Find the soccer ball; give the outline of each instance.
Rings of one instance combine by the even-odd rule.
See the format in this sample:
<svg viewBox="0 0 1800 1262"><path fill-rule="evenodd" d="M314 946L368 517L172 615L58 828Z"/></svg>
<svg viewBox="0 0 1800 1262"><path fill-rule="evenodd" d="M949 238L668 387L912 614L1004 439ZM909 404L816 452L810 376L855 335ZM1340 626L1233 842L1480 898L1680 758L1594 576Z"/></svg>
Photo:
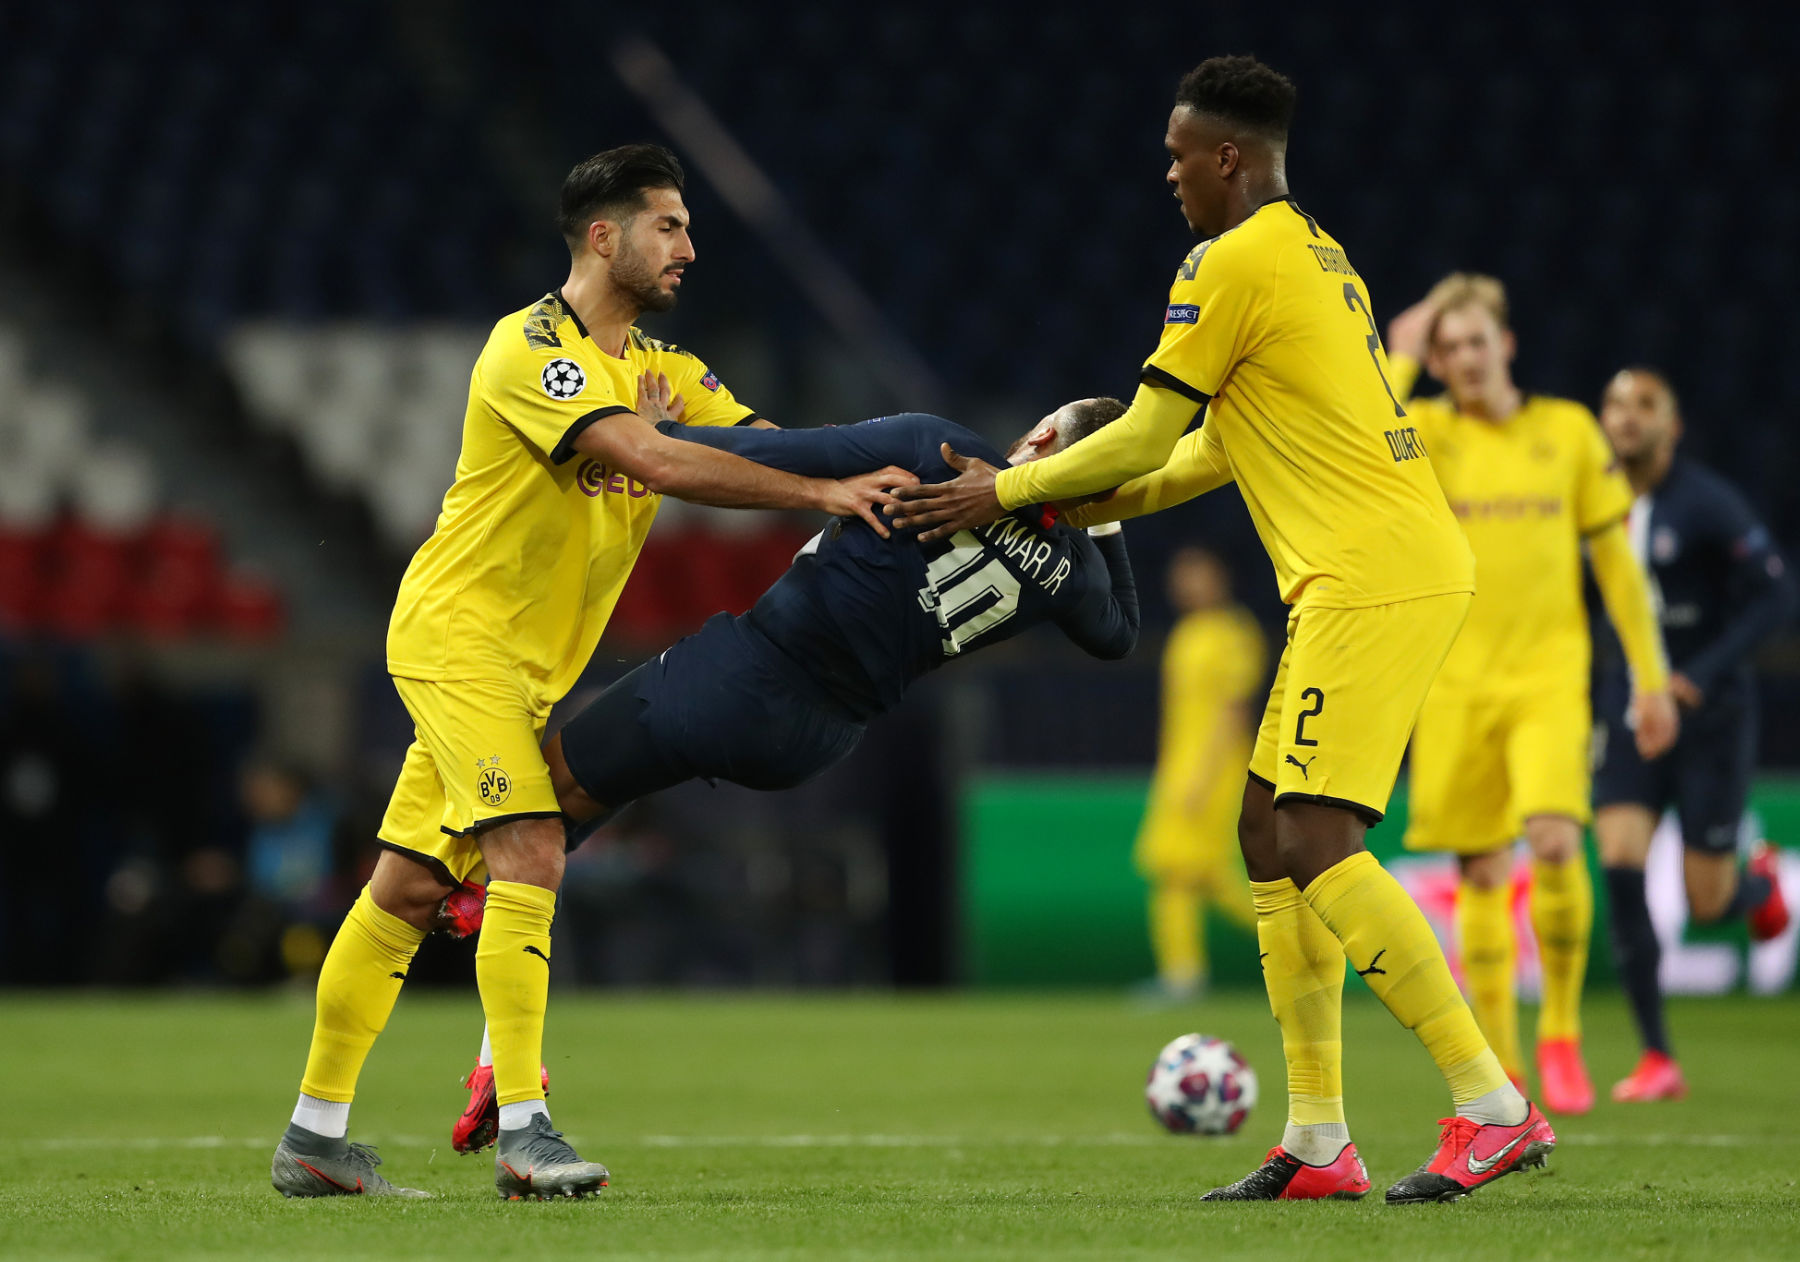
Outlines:
<svg viewBox="0 0 1800 1262"><path fill-rule="evenodd" d="M1231 1135L1239 1129L1257 1100L1258 1087L1256 1073L1228 1041L1192 1032L1173 1040L1162 1050L1151 1067L1145 1083L1145 1096L1152 1116L1168 1131L1179 1134Z"/></svg>

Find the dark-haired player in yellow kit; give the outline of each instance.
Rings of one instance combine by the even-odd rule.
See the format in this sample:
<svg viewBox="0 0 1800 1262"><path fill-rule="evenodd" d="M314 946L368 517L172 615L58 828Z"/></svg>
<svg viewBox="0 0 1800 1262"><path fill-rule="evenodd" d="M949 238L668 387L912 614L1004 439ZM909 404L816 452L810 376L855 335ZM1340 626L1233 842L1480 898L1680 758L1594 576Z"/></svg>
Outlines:
<svg viewBox="0 0 1800 1262"><path fill-rule="evenodd" d="M1293 84L1248 56L1209 59L1182 80L1167 128L1168 179L1200 244L1183 261L1171 289L1160 339L1127 414L1074 450L1008 472L956 457L961 476L946 484L899 489L890 512L936 536L984 523L1022 505L1120 489L1084 521L1148 513L1236 480L1271 559L1289 614L1287 640L1255 746L1240 817L1240 840L1252 884L1267 985L1289 1065L1290 1123L1264 1166L1209 1198L1258 1200L1364 1196L1371 1185L1344 1123L1341 1078L1341 994L1347 961L1432 1055L1456 1102L1431 1159L1387 1190L1390 1203L1451 1199L1521 1167L1541 1164L1556 1140L1543 1115L1513 1088L1463 1000L1428 923L1407 894L1363 847L1364 830L1382 815L1419 708L1465 617L1474 583L1473 560L1413 428L1395 397L1367 293L1343 249L1289 197L1285 166ZM1181 436L1204 410L1203 428Z"/></svg>
<svg viewBox="0 0 1800 1262"><path fill-rule="evenodd" d="M1515 984L1516 946L1511 897L1514 841L1523 834L1532 853L1530 911L1543 975L1536 1056L1542 1101L1553 1113L1582 1114L1592 1108L1594 1092L1580 1052L1580 1001L1594 919L1591 881L1581 842L1590 811L1590 636L1581 582L1584 542L1606 607L1632 668L1635 741L1644 759L1655 759L1673 743L1677 724L1655 611L1625 526L1633 495L1593 415L1577 402L1520 392L1509 371L1514 347L1503 286L1494 278L1460 273L1446 278L1390 327L1396 390L1404 402L1423 362L1447 393L1407 404L1476 556L1480 584L1469 617L1422 710L1412 753L1408 848L1457 853L1461 873L1456 912L1459 945L1473 1009L1508 1073L1523 1082Z"/></svg>
<svg viewBox="0 0 1800 1262"><path fill-rule="evenodd" d="M582 1159L550 1124L539 1070L556 891L562 878L565 832L541 745L547 715L585 668L650 528L661 494L729 507L816 508L883 526L873 507L888 500L881 487L917 479L892 469L838 482L802 478L657 432L674 393L690 400L681 419L692 425L731 425L757 421L698 359L633 327L641 312L669 310L694 253L675 155L657 146L632 144L578 163L563 184L560 221L572 261L563 287L497 322L473 370L456 474L435 528L403 578L387 638L388 667L417 730L378 834L384 852L330 947L319 976L316 1021L298 1103L272 1160L271 1181L286 1196L425 1194L385 1181L371 1148L347 1141L348 1116L359 1071L394 1006L413 956L448 894L467 878L489 877L475 973L490 1033L499 1116L495 1177L500 1193L513 1198L585 1195L607 1184L606 1168Z"/></svg>

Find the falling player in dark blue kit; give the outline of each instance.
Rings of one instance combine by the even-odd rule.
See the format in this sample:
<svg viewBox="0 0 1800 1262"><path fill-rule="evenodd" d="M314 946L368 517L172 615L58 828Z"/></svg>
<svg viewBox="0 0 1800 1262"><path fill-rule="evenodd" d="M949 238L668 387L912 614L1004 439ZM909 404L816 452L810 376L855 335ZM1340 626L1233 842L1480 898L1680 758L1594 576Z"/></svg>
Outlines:
<svg viewBox="0 0 1800 1262"><path fill-rule="evenodd" d="M1716 473L1674 453L1681 431L1677 401L1665 379L1652 369L1630 368L1615 375L1605 393L1600 420L1637 496L1629 521L1630 536L1651 577L1671 669L1671 690L1685 710L1678 742L1667 755L1646 764L1623 727L1631 687L1619 651L1597 653L1595 827L1610 897L1615 958L1645 1046L1638 1068L1612 1090L1615 1101L1681 1098L1686 1084L1669 1051L1658 974L1660 950L1646 902L1644 869L1653 831L1663 810L1675 808L1683 840L1686 890L1692 919L1709 924L1742 916L1758 941L1778 935L1789 923L1773 849L1760 842L1742 870L1738 863L1738 835L1755 763L1757 708L1749 656L1793 612L1796 592L1783 560L1738 491Z"/></svg>
<svg viewBox="0 0 1800 1262"><path fill-rule="evenodd" d="M1122 537L1060 525L1056 509L1033 506L938 543L922 543L910 532L883 539L861 522L834 520L746 615L722 614L616 683L567 724L544 750L563 810L580 832L637 798L699 776L767 790L798 786L850 753L870 719L894 706L915 679L955 657L1006 639L1037 623L1053 622L1090 655L1113 660L1131 652L1138 632L1138 600ZM1065 448L1124 413L1117 399L1072 402L1042 420L1003 457L965 428L937 417L913 413L820 430L711 430L663 422L664 432L793 472L871 471L891 464L932 480L954 476L941 455L942 443L1015 465Z"/></svg>

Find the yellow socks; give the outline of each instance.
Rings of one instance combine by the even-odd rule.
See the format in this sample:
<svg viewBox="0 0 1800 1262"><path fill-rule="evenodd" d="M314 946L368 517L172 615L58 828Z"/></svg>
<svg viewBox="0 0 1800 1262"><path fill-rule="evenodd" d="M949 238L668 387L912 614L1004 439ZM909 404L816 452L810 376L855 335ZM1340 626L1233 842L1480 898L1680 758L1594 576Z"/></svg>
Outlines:
<svg viewBox="0 0 1800 1262"><path fill-rule="evenodd" d="M1580 1038L1581 1030L1579 1010L1593 921L1593 889L1585 860L1580 854L1563 864L1532 860L1531 919L1539 950L1544 985L1537 1032L1539 1040Z"/></svg>
<svg viewBox="0 0 1800 1262"><path fill-rule="evenodd" d="M346 1104L352 1100L359 1072L375 1040L385 1026L424 932L376 907L365 886L340 927L325 958L318 978L315 1027L301 1089L313 1099Z"/></svg>
<svg viewBox="0 0 1800 1262"><path fill-rule="evenodd" d="M477 980L492 1047L497 1101L503 1106L544 1097L540 1075L543 1030L549 979L550 933L555 906L555 892L533 885L495 880L488 884L483 924L476 959Z"/></svg>
<svg viewBox="0 0 1800 1262"><path fill-rule="evenodd" d="M1290 1128L1343 1123L1341 999L1345 973L1345 954L1341 944L1290 879L1251 883L1265 985L1281 1032L1287 1068ZM1343 1146L1341 1141L1323 1158L1328 1161Z"/></svg>
<svg viewBox="0 0 1800 1262"><path fill-rule="evenodd" d="M1151 888L1148 909L1151 941L1159 979L1167 986L1177 989L1191 988L1198 984L1206 968L1202 930L1200 897L1194 887L1160 881Z"/></svg>
<svg viewBox="0 0 1800 1262"><path fill-rule="evenodd" d="M1511 884L1485 890L1465 881L1458 886L1456 908L1457 936L1472 1009L1481 1029L1505 1070L1522 1078L1523 1062L1519 1046L1516 983L1517 940L1511 917Z"/></svg>
<svg viewBox="0 0 1800 1262"><path fill-rule="evenodd" d="M1316 878L1304 891L1306 900L1340 941L1349 962L1401 1024L1414 1031L1442 1073L1458 1106L1470 1104L1493 1091L1513 1092L1500 1063L1488 1045L1453 980L1441 950L1425 918L1400 884L1365 850L1343 860Z"/></svg>

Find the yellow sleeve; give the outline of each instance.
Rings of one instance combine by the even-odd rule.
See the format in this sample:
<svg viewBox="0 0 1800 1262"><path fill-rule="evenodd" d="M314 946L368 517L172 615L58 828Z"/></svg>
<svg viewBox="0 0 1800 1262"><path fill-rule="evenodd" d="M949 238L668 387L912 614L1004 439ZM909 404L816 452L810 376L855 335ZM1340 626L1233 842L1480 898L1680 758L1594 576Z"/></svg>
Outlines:
<svg viewBox="0 0 1800 1262"><path fill-rule="evenodd" d="M1235 626L1235 644L1229 655L1229 676L1225 695L1229 702L1247 701L1262 682L1266 664L1267 646L1260 628L1248 614L1242 614Z"/></svg>
<svg viewBox="0 0 1800 1262"><path fill-rule="evenodd" d="M1620 519L1589 537L1590 559L1603 602L1621 642L1632 675L1634 692L1660 692L1668 686L1667 660L1654 606L1644 571L1631 548L1627 527Z"/></svg>
<svg viewBox="0 0 1800 1262"><path fill-rule="evenodd" d="M1403 407L1408 403L1421 375L1422 367L1421 362L1406 354L1389 354L1388 359L1392 388L1396 399Z"/></svg>
<svg viewBox="0 0 1800 1262"><path fill-rule="evenodd" d="M690 425L726 427L743 424L761 415L737 400L727 386L698 358L684 352L666 357L661 369L669 374L671 386L685 401L684 423Z"/></svg>
<svg viewBox="0 0 1800 1262"><path fill-rule="evenodd" d="M1633 494L1604 435L1592 414L1578 404L1570 404L1571 409L1579 415L1578 460L1574 509L1578 528L1583 535L1590 535L1624 519L1630 512Z"/></svg>
<svg viewBox="0 0 1800 1262"><path fill-rule="evenodd" d="M491 346L476 365L472 387L487 407L557 465L574 456L574 441L588 425L605 416L632 411L634 402L619 399L609 375L589 368L557 346L497 350Z"/></svg>
<svg viewBox="0 0 1800 1262"><path fill-rule="evenodd" d="M1163 466L1185 430L1190 426L1202 407L1184 395L1146 383L1140 385L1129 408L1123 415L1073 446L1056 454L1001 471L995 487L1002 506L1010 510L1024 505L1065 500L1108 490Z"/></svg>
<svg viewBox="0 0 1800 1262"><path fill-rule="evenodd" d="M1206 425L1180 439L1163 467L1123 483L1108 500L1074 508L1065 517L1071 524L1086 527L1150 514L1186 501L1234 481L1223 444L1217 437L1216 426ZM1123 421L1122 417L1070 450L1080 450ZM1025 469L1046 461L1036 461L1016 468Z"/></svg>

